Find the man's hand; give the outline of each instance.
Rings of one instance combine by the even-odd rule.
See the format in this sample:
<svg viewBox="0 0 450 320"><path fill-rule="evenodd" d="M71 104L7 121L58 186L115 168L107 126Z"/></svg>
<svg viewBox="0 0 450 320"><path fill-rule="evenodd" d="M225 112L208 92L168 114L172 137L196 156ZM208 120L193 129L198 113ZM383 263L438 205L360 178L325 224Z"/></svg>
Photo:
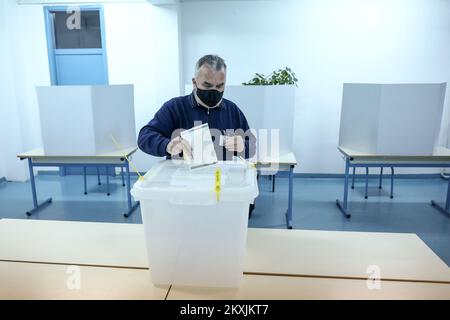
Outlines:
<svg viewBox="0 0 450 320"><path fill-rule="evenodd" d="M167 146L166 150L170 155L174 156L179 154L183 151L183 156L190 159L192 158L192 154L191 147L189 144L189 142L179 136L171 140Z"/></svg>
<svg viewBox="0 0 450 320"><path fill-rule="evenodd" d="M237 152L241 153L240 152L244 151L245 146L243 138L239 135L234 135L236 136L226 136L224 142L224 146L228 151Z"/></svg>

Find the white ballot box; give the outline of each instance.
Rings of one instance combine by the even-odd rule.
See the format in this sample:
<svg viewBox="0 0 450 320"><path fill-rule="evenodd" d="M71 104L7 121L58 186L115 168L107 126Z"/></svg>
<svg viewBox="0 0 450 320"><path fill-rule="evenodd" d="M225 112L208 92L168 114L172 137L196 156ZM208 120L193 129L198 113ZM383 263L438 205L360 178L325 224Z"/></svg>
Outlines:
<svg viewBox="0 0 450 320"><path fill-rule="evenodd" d="M94 86L40 86L36 87L39 108L43 147L45 155L70 155L75 156L79 155L88 156L117 151L117 147L110 136L113 136L122 148L132 147L136 145L136 135L134 109L133 85L98 85Z"/></svg>
<svg viewBox="0 0 450 320"><path fill-rule="evenodd" d="M147 246L151 278L154 284L165 284L214 287L238 287L242 278L247 234L249 206L259 194L256 177L256 169L244 161L234 162L222 162L192 171L184 161L164 160L152 168L145 176L134 184L131 193L136 200L140 202Z"/></svg>
<svg viewBox="0 0 450 320"><path fill-rule="evenodd" d="M446 87L446 83L414 84L368 84L344 83L340 127L339 146L370 154L389 155L432 155L436 145L442 117Z"/></svg>

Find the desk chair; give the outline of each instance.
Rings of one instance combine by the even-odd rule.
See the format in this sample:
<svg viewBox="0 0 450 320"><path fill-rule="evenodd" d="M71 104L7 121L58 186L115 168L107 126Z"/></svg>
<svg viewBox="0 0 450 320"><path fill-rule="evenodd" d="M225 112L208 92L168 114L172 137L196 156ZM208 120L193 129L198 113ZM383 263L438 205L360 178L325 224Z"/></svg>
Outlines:
<svg viewBox="0 0 450 320"><path fill-rule="evenodd" d="M369 172L369 168L365 166L366 171L365 180L365 199L368 199L368 186ZM394 169L395 168L391 167L391 184L390 197L392 200L393 196L394 178ZM383 169L383 167L382 166L380 170L379 181L379 189L382 189ZM355 177L355 167L353 167L352 180L351 188L354 189Z"/></svg>
<svg viewBox="0 0 450 320"><path fill-rule="evenodd" d="M87 168L85 167L83 167L84 185L84 194L87 195ZM107 196L110 196L109 174L108 169L109 168L106 168L106 172L107 190ZM97 173L98 185L101 185L100 172L100 170L98 166L97 169L96 167ZM122 166L121 169L121 174L122 182L122 186L125 187L124 172Z"/></svg>

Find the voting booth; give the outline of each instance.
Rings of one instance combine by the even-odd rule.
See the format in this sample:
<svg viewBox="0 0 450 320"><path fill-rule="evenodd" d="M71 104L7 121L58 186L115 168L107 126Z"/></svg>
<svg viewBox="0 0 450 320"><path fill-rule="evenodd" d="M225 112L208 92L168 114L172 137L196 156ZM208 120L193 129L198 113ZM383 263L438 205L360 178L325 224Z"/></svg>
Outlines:
<svg viewBox="0 0 450 320"><path fill-rule="evenodd" d="M287 154L293 151L293 133L295 110L295 99L296 89L295 85L226 85L223 97L235 103L244 114L257 139L256 143L258 160L262 160L270 158L275 159L280 156ZM192 92L192 85L185 85L185 93L188 94Z"/></svg>
<svg viewBox="0 0 450 320"><path fill-rule="evenodd" d="M91 156L115 151L119 148L113 143L112 135L122 148L132 147L136 145L136 135L134 111L134 104L133 85L96 85L94 86L40 86L36 87L39 109L43 148L46 155Z"/></svg>
<svg viewBox="0 0 450 320"><path fill-rule="evenodd" d="M136 201L140 201L142 218L144 226L151 278L154 284L162 284L215 287L239 287L242 278L247 235L249 206L258 195L258 189L255 168L244 161L234 162L222 162L195 170L190 169L189 165L179 160L163 160L152 168L144 177L136 182L131 191Z"/></svg>
<svg viewBox="0 0 450 320"><path fill-rule="evenodd" d="M412 155L423 156L432 155L436 146L443 110L446 87L446 83L414 84L375 84L345 83L343 87L342 107L340 125L339 146L367 154L388 155Z"/></svg>
<svg viewBox="0 0 450 320"><path fill-rule="evenodd" d="M224 93L224 97L236 103L245 115L251 128L255 129L257 134L257 147L260 152L259 155L263 157L267 155L261 153L276 154L283 155L293 151L293 128L295 109L295 97L296 87L293 85L268 85L263 86L227 85ZM270 146L267 151L263 153L262 144ZM279 141L278 151L274 150L276 141Z"/></svg>

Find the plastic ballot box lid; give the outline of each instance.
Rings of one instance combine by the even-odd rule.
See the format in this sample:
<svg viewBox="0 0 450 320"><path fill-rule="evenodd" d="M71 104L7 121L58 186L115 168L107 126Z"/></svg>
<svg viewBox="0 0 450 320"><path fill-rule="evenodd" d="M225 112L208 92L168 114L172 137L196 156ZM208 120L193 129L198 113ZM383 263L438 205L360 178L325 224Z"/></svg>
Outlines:
<svg viewBox="0 0 450 320"><path fill-rule="evenodd" d="M144 175L143 179L138 180L132 188L131 193L137 201L147 199L158 199L177 203L192 204L211 204L217 201L217 194L218 192L220 201L230 201L237 202L241 201L254 203L252 202L258 195L258 189L256 177L257 174L255 169L245 161L221 161L215 164L193 170L191 169L190 165L181 160L163 160L156 165Z"/></svg>
<svg viewBox="0 0 450 320"><path fill-rule="evenodd" d="M141 211L144 228L151 278L153 283L163 285L167 284L205 287L238 287L242 279L247 235L249 204L253 202L258 193L256 169L244 161L238 162L222 162L192 171L184 161L166 160L157 164L141 179L135 183L131 192L135 199L140 201Z"/></svg>

